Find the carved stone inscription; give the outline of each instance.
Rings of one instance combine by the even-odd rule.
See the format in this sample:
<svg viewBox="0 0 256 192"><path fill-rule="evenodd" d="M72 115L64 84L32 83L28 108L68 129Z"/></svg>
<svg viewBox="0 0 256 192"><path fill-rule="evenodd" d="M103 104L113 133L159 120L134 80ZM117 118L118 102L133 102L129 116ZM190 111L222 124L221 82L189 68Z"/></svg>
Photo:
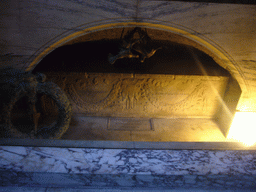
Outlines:
<svg viewBox="0 0 256 192"><path fill-rule="evenodd" d="M93 116L131 117L185 117L196 116L209 117L213 116L216 112L223 96L228 82L228 77L206 76L167 75L143 74L126 74L78 73L73 72L69 73L50 73L46 74L49 79L57 84L66 91L72 101L74 113L82 113Z"/></svg>

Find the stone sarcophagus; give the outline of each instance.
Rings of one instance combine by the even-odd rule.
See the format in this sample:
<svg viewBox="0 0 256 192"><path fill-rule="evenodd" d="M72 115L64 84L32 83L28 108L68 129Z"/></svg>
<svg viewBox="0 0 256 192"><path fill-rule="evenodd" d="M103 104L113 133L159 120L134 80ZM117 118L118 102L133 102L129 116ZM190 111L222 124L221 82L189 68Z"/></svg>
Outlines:
<svg viewBox="0 0 256 192"><path fill-rule="evenodd" d="M97 73L86 73L73 72L69 73L47 73L47 78L59 85L68 95L73 105L74 113L81 113L85 115L92 116L117 117L129 117L152 118L189 118L193 117L210 118L214 116L217 112L225 92L228 83L229 77L223 76L197 76L161 74L143 74Z"/></svg>

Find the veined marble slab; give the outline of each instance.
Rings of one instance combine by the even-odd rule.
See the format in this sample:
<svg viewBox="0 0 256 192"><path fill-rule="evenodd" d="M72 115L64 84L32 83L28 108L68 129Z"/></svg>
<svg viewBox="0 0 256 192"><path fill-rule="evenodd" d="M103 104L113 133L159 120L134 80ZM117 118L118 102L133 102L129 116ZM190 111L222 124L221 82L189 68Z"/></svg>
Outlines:
<svg viewBox="0 0 256 192"><path fill-rule="evenodd" d="M72 173L95 174L120 174L165 175L185 175L189 174L196 175L204 175L209 174L214 175L223 174L238 175L242 174L249 175L256 175L256 151L235 151L181 150L142 150L120 149L104 149L82 148L60 148L38 147L25 147L3 146L0 148L1 152L1 168L8 170L9 169L17 171L34 172L45 172Z"/></svg>
<svg viewBox="0 0 256 192"><path fill-rule="evenodd" d="M141 150L117 149L68 148L30 147L1 146L0 151L1 162L0 162L2 186L10 186L14 185L21 186L59 186L108 187L142 187L151 188L158 187L161 189L182 187L186 188L215 189L255 189L256 185L256 151L220 151L198 150Z"/></svg>

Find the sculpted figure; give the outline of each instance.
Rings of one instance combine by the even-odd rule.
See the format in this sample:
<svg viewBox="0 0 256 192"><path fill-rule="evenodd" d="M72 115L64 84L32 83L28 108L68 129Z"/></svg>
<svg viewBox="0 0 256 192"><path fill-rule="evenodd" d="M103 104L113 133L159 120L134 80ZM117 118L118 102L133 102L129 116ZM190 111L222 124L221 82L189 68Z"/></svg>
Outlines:
<svg viewBox="0 0 256 192"><path fill-rule="evenodd" d="M144 62L146 58L149 58L154 55L157 50L161 49L161 47L160 47L156 49L151 48L150 43L151 39L146 32L147 31L144 31L140 28L136 27L131 31L126 34L122 40L122 44L119 48L119 52L117 55L109 54L108 60L110 64L114 64L117 59L128 58L139 58L140 62ZM139 36L137 39L134 37L137 32Z"/></svg>

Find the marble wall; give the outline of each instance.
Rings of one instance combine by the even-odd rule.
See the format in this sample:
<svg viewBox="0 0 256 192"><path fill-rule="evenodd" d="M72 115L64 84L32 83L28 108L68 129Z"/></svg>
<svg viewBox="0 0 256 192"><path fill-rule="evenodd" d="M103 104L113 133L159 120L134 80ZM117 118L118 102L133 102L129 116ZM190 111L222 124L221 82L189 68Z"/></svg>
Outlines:
<svg viewBox="0 0 256 192"><path fill-rule="evenodd" d="M255 43L256 43L255 32L256 27L255 16L256 5L236 4L225 4L175 1L131 0L116 0L112 1L106 0L91 0L87 1L83 0L34 0L30 1L18 0L0 1L1 22L0 20L0 58L1 66L13 66L17 68L22 68L30 70L46 55L54 49L62 44L86 33L104 29L103 24L106 28L117 27L122 27L128 23L131 25L146 25L148 27L159 28L167 31L174 28L174 32L192 39L203 46L213 52L217 52L224 55L220 60L224 67L237 79L242 90L242 96L237 109L245 111L255 111L256 107L255 54L256 50Z"/></svg>
<svg viewBox="0 0 256 192"><path fill-rule="evenodd" d="M95 31L113 27L123 27L127 25L151 27L172 32L193 40L215 54L222 55L218 60L237 80L242 90L242 95L237 110L256 111L256 58L256 40L255 36L256 24L256 5L201 3L197 2L129 0L37 0L27 1L23 0L0 1L0 67L10 66L31 70L37 63L54 49L79 36ZM254 190L256 181L256 156L255 151L220 151L198 150L139 150L117 149L67 148L20 147L5 146L0 148L1 186L35 186L39 187L58 186L94 187L125 188L143 187L165 189L181 187L203 189L243 189Z"/></svg>

